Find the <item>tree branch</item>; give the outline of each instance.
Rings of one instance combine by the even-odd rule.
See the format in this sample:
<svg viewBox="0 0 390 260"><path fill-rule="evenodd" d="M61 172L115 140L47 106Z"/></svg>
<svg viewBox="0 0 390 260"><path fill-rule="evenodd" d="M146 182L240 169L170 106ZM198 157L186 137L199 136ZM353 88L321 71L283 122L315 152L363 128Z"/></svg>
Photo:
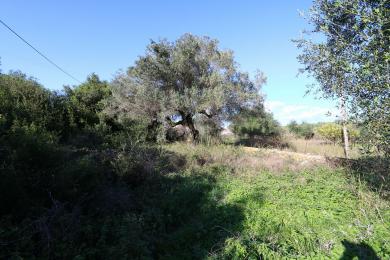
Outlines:
<svg viewBox="0 0 390 260"><path fill-rule="evenodd" d="M197 113L199 113L204 115L209 118L212 118L213 115L207 113L206 110L202 110Z"/></svg>
<svg viewBox="0 0 390 260"><path fill-rule="evenodd" d="M174 127L178 125L183 124L183 120L177 121L179 122L175 122L168 116L167 115L166 119L168 123L171 127Z"/></svg>

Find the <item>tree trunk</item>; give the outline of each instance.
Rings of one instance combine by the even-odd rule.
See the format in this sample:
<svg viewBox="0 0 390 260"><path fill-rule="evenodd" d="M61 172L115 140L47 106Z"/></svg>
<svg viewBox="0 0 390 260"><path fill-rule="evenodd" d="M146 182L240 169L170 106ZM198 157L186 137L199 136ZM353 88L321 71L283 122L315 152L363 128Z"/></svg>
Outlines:
<svg viewBox="0 0 390 260"><path fill-rule="evenodd" d="M348 159L349 157L349 149L350 151L348 136L347 126L344 123L343 125L343 131L344 147L344 153L346 158Z"/></svg>
<svg viewBox="0 0 390 260"><path fill-rule="evenodd" d="M185 114L184 111L180 111L180 110L178 111L182 119L181 122L183 126L187 126L190 129L192 136L194 142L198 142L199 140L199 132L195 127L193 120L193 116L190 112L190 114Z"/></svg>
<svg viewBox="0 0 390 260"><path fill-rule="evenodd" d="M187 125L191 131L193 137L193 141L196 142L200 141L199 140L199 132L195 127L192 116L193 115L189 114L185 117L184 123L185 121L185 125Z"/></svg>
<svg viewBox="0 0 390 260"><path fill-rule="evenodd" d="M349 149L350 151L349 143L347 125L347 114L345 106L345 99L343 95L341 98L340 109L342 120L343 139L344 149L344 154L347 159L349 158Z"/></svg>

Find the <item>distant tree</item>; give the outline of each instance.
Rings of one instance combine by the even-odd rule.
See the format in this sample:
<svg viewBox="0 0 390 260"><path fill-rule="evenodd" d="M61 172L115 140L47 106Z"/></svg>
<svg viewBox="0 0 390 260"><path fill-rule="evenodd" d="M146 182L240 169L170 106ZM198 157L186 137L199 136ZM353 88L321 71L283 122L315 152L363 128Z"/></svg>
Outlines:
<svg viewBox="0 0 390 260"><path fill-rule="evenodd" d="M316 134L325 139L334 143L335 144L341 140L342 140L342 126L338 124L334 123L325 123L315 128L315 130Z"/></svg>
<svg viewBox="0 0 390 260"><path fill-rule="evenodd" d="M88 76L86 81L80 85L75 87L76 88L65 87L65 93L68 100L67 107L68 108L70 124L80 129L81 129L87 126L94 126L100 122L100 114L104 108L105 102L107 98L111 96L111 91L107 82L102 80L94 73Z"/></svg>
<svg viewBox="0 0 390 260"><path fill-rule="evenodd" d="M150 129L174 127L179 124L189 128L192 135L193 140L198 141L200 132L195 128L194 117L200 114L216 122L221 122L228 119L243 107L252 104L261 102L259 91L265 79L261 73L258 74L255 82L250 80L248 74L239 71L238 66L234 59L232 51L223 51L218 48L218 42L207 37L200 37L189 34L185 34L173 43L165 40L157 42L152 41L148 46L146 54L138 59L133 67L129 68L126 73L119 73L112 83L113 98L107 111L121 118L129 118L147 121Z"/></svg>
<svg viewBox="0 0 390 260"><path fill-rule="evenodd" d="M274 137L280 135L280 126L278 122L274 119L271 113L266 112L262 106L256 106L252 108L245 108L236 115L232 121L231 127L234 133L239 135L241 137L253 137L257 136L262 137Z"/></svg>
<svg viewBox="0 0 390 260"><path fill-rule="evenodd" d="M287 126L288 130L292 133L297 134L299 130L298 127L298 123L294 120L292 120Z"/></svg>
<svg viewBox="0 0 390 260"><path fill-rule="evenodd" d="M299 137L302 137L306 139L309 139L313 138L314 134L314 128L313 124L308 124L310 123L303 122L300 124L299 124L294 120L287 125L288 130L292 133Z"/></svg>
<svg viewBox="0 0 390 260"><path fill-rule="evenodd" d="M314 137L314 128L313 124L305 123L307 122L302 122L301 126L300 124L301 131L301 135L306 139L310 139Z"/></svg>
<svg viewBox="0 0 390 260"><path fill-rule="evenodd" d="M314 89L319 91L326 97L340 99L340 109L343 121L343 132L346 156L348 156L347 121L347 114L348 110L369 128L371 133L371 141L366 143L374 143L378 148L386 153L390 154L390 116L388 108L390 104L390 41L389 2L385 0L366 1L362 0L315 0L308 17L309 23L313 25L313 29L310 33L319 33L323 37L315 37L321 41L317 41L309 39L302 39L297 41L298 47L302 49L302 53L298 59L304 66L303 70L311 74L319 82L319 87Z"/></svg>

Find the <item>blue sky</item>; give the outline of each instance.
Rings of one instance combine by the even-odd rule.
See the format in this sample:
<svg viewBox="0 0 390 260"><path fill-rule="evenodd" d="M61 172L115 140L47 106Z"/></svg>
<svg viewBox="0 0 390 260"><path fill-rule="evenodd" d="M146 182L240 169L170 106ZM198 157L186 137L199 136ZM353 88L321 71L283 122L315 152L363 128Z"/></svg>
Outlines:
<svg viewBox="0 0 390 260"><path fill-rule="evenodd" d="M335 119L324 115L329 111L335 111L334 104L328 101L316 99L312 96L305 96L306 85L312 81L302 76L297 77L299 65L296 59L298 51L290 39L298 38L302 30L308 26L298 14L298 10L307 10L311 4L311 0L267 1L224 1L220 0L182 1L56 1L41 0L37 1L1 0L0 18L51 59L77 78L83 81L89 73L95 72L104 79L110 80L119 69L124 69L133 64L139 55L143 54L150 39L166 38L171 41L188 32L199 35L206 35L219 40L222 49L233 49L237 62L241 65L241 69L253 74L258 68L267 74L268 82L263 89L267 100L266 104L278 120L284 124L293 119L310 122L327 121ZM11 70L20 70L34 77L48 89L61 89L63 85L73 85L77 83L51 65L3 27L0 25L0 50L1 64L0 69L4 72Z"/></svg>

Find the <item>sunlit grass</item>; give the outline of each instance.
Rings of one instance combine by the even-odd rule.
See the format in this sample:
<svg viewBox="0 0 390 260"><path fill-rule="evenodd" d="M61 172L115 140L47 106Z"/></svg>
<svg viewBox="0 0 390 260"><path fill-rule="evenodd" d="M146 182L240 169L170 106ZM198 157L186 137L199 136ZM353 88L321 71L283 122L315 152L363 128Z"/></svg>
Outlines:
<svg viewBox="0 0 390 260"><path fill-rule="evenodd" d="M257 259L261 256L266 259L338 259L343 256L348 259L357 254L364 259L374 259L375 255L387 260L390 256L390 203L368 189L362 181L350 175L343 169L322 166L292 170L285 168L268 169L267 167L253 167L254 160L258 160L259 164L266 162L265 158L275 158L285 154L225 145L209 147L200 145L196 146L177 144L166 146L187 158L187 167L186 176L198 175L197 183L189 183L191 194L196 194L196 187L208 186L207 193L203 195L201 210L184 222L172 233L167 235L167 241L184 241L173 246L164 242L161 246L169 246L171 255L186 257L194 256L192 252L204 252L201 258L224 259ZM191 204L181 205L171 206L181 211L197 212ZM282 162L296 163L293 159ZM268 153L274 153L272 157L266 157ZM180 193L171 196L184 196ZM245 162L244 158L252 158ZM193 235L199 236L194 240Z"/></svg>
<svg viewBox="0 0 390 260"><path fill-rule="evenodd" d="M231 257L242 258L254 257L260 253L268 259L293 258L308 258L313 257L317 259L326 258L337 259L346 252L342 240L357 243L364 241L373 247L374 251L384 253L381 255L389 257L390 244L390 232L387 225L372 207L375 195L367 193L350 184L350 180L341 172L327 169L319 169L311 172L290 172L276 176L267 172L263 172L249 179L230 179L226 189L230 191L225 196L225 203L239 204L243 211L244 217L242 230L226 240L221 253L215 255L216 259L222 255ZM388 206L381 203L381 209L384 213ZM387 224L390 219L387 214ZM386 248L386 253L382 250Z"/></svg>
<svg viewBox="0 0 390 260"><path fill-rule="evenodd" d="M290 145L290 150L297 152L303 153L307 153L321 155L331 157L344 157L344 152L342 144L336 143L337 144L328 143L322 140L314 139L307 140L303 139L290 137L286 140ZM360 155L358 145L351 145L350 150L350 158L358 158Z"/></svg>

